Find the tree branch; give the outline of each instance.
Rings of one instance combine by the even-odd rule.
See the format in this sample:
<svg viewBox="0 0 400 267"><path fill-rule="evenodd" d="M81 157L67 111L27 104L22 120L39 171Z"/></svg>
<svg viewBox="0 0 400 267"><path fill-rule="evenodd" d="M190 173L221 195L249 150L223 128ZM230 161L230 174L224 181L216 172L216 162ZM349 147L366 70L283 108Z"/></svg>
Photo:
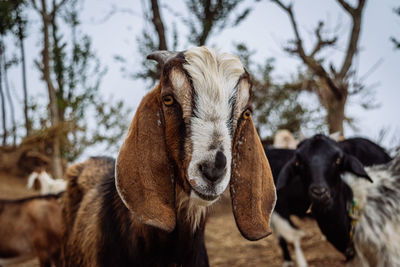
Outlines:
<svg viewBox="0 0 400 267"><path fill-rule="evenodd" d="M292 49L286 48L286 52L287 51L298 54L303 61L313 72L327 83L332 92L338 100L342 99L342 94L339 89L320 63L317 62L313 57L318 50L324 45L321 44L319 49L318 46L318 42L314 49L315 53L310 55L306 54L302 45L302 41L293 13L292 9L292 5L285 6L281 1L277 0L270 0L275 3L288 13L295 35L296 48ZM320 24L316 31L319 35L321 29L318 29L323 27ZM322 38L320 38L321 42L322 42Z"/></svg>
<svg viewBox="0 0 400 267"><path fill-rule="evenodd" d="M353 15L355 11L355 9L348 4L348 3L343 0L337 0L342 7L350 14Z"/></svg>
<svg viewBox="0 0 400 267"><path fill-rule="evenodd" d="M357 46L361 28L361 24L362 12L365 5L365 0L359 0L357 8L353 8L347 3L343 0L337 0L347 12L351 15L353 23L352 29L347 49L345 58L342 66L339 72L338 76L341 80L346 76L352 64L353 56L359 51Z"/></svg>
<svg viewBox="0 0 400 267"><path fill-rule="evenodd" d="M39 12L40 12L40 11L36 3L36 0L31 0L31 1L33 8Z"/></svg>
<svg viewBox="0 0 400 267"><path fill-rule="evenodd" d="M321 31L323 27L324 23L321 21L320 21L318 26L315 31L315 34L317 38L317 42L315 46L310 55L310 57L314 58L315 55L325 46L327 46L335 44L337 40L337 38L336 36L331 39L326 39L324 40L321 35Z"/></svg>
<svg viewBox="0 0 400 267"><path fill-rule="evenodd" d="M166 41L164 25L162 20L161 17L159 9L158 0L151 0L151 4L153 16L152 21L155 28L157 32L159 39L159 50L168 50Z"/></svg>

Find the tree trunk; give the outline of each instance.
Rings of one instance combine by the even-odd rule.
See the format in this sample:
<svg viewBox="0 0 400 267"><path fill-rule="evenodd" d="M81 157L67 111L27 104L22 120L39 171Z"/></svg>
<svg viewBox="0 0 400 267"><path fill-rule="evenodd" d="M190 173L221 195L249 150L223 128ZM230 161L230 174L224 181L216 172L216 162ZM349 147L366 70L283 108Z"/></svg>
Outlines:
<svg viewBox="0 0 400 267"><path fill-rule="evenodd" d="M342 137L344 134L343 125L345 117L345 107L348 95L348 87L347 83L343 85L342 81L333 81L339 92L342 98L337 98L333 91L324 79L318 79L317 88L318 86L318 96L321 103L327 111L326 120L330 134L337 132L341 132L340 133Z"/></svg>
<svg viewBox="0 0 400 267"><path fill-rule="evenodd" d="M4 75L5 94L7 98L9 104L11 116L12 128L13 145L15 146L16 144L16 126L15 111L13 102L11 97L8 80L7 71L7 64L6 57L5 48L3 45L3 57L2 57L4 72L3 77Z"/></svg>
<svg viewBox="0 0 400 267"><path fill-rule="evenodd" d="M47 85L49 97L49 101L50 117L52 127L59 127L59 120L57 104L56 94L54 86L51 79L50 68L50 49L49 30L51 19L47 12L46 5L46 1L42 0L42 12L41 12L43 24L43 40L42 61L43 65L42 68L43 78ZM60 137L58 133L60 129L57 129L56 133L53 139L52 148L51 166L52 170L52 174L54 178L60 178L63 176L61 154L61 148Z"/></svg>
<svg viewBox="0 0 400 267"><path fill-rule="evenodd" d="M5 100L5 96L3 92L2 83L3 78L2 75L2 70L1 66L3 54L3 44L1 38L0 40L0 94L1 102L2 118L3 136L3 140L2 142L3 146L6 145L7 136L6 119Z"/></svg>
<svg viewBox="0 0 400 267"><path fill-rule="evenodd" d="M328 103L327 108L326 106L327 114L327 118L326 116L327 124L329 129L329 133L331 134L336 132L340 132L340 135L343 136L344 134L343 128L343 124L345 117L345 106L346 102L342 97L341 101L336 99Z"/></svg>
<svg viewBox="0 0 400 267"><path fill-rule="evenodd" d="M26 78L26 67L25 58L24 45L24 41L22 25L19 25L19 41L21 57L22 65L22 80L23 84L24 102L24 112L25 122L26 136L29 136L31 132L31 123L29 119L28 108L28 94Z"/></svg>

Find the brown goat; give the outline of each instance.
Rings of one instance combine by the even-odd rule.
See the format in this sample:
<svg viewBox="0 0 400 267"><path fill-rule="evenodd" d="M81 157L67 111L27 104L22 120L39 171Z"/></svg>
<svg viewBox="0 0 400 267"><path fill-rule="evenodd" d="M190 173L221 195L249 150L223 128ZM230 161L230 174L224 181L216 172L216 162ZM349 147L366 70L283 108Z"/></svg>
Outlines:
<svg viewBox="0 0 400 267"><path fill-rule="evenodd" d="M237 57L199 46L180 53L164 51L156 52L149 57L158 61L162 67L162 76L159 84L144 97L133 120L126 138L120 150L116 164L110 158L93 158L85 162L71 167L67 172L68 185L65 200L64 214L66 223L63 256L65 266L208 266L208 259L204 241L204 232L208 205L212 205L230 184L233 211L238 228L244 237L250 240L257 240L270 234L269 221L275 202L275 189L269 165L251 117L251 80Z"/></svg>
<svg viewBox="0 0 400 267"><path fill-rule="evenodd" d="M62 232L61 211L61 207L59 203L59 195L45 195L14 200L0 200L0 265L4 265L27 260L31 258L38 257L40 262L40 266L61 266L60 257Z"/></svg>

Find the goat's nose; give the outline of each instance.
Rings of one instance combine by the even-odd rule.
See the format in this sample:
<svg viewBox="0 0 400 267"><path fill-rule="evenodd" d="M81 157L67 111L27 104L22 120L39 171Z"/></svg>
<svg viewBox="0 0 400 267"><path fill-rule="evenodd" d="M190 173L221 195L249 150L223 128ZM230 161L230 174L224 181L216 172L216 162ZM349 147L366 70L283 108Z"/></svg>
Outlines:
<svg viewBox="0 0 400 267"><path fill-rule="evenodd" d="M217 182L222 178L225 173L225 169L227 162L226 156L225 156L223 152L219 151L218 151L215 158L215 162L211 163L207 162L200 164L199 168L205 178L212 182L216 183Z"/></svg>
<svg viewBox="0 0 400 267"><path fill-rule="evenodd" d="M326 194L328 193L328 189L325 187L315 186L310 188L310 192L316 197L320 198Z"/></svg>

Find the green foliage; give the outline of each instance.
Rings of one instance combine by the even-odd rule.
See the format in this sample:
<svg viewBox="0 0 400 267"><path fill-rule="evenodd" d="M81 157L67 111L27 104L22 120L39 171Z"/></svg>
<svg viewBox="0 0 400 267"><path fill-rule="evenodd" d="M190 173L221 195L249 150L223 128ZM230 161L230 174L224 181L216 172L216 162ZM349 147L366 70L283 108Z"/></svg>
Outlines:
<svg viewBox="0 0 400 267"><path fill-rule="evenodd" d="M79 2L75 0L67 3L51 23L52 34L51 38L52 50L51 56L52 68L52 77L54 77L59 119L62 124L69 125L67 131L60 131L62 143L61 151L63 158L69 161L75 160L89 146L100 143L106 143L109 148L118 142L126 131L129 124L127 120L130 110L125 108L122 101L116 102L106 100L100 95L99 88L102 78L106 72L106 68L102 68L99 60L93 52L90 36L80 33L78 7ZM61 33L58 24L65 23L70 30L70 38L65 37L66 32ZM93 117L96 121L94 125L87 124Z"/></svg>
<svg viewBox="0 0 400 267"><path fill-rule="evenodd" d="M137 38L138 49L143 57L140 70L130 75L134 79L142 79L147 82L150 88L154 86L155 82L159 80L161 74L159 68L156 63L152 60L146 60L146 56L155 51L158 50L157 45L158 42L154 39L148 31L143 30L141 36Z"/></svg>
<svg viewBox="0 0 400 267"><path fill-rule="evenodd" d="M276 131L280 129L287 129L293 133L298 134L305 129L321 129L324 122L319 110L312 109L300 101L301 90L299 88L303 75L299 75L287 82L278 82L273 78L274 62L273 58L266 59L263 64L256 64L253 60L254 52L248 50L247 46L242 43L236 45L236 52L250 74L253 84L253 89L252 101L254 108L253 116L257 128L262 138L271 138Z"/></svg>
<svg viewBox="0 0 400 267"><path fill-rule="evenodd" d="M204 1L190 0L186 0L185 3L190 15L186 18L184 20L188 26L189 32L188 41L199 46L205 45L208 38L213 32L217 32L232 26L236 26L246 18L252 10L247 8L239 14L237 14L232 18L232 12L236 9L243 0L208 0Z"/></svg>
<svg viewBox="0 0 400 267"><path fill-rule="evenodd" d="M189 33L187 37L187 43L200 46L205 45L208 39L211 35L221 31L229 27L234 27L240 24L251 13L251 8L246 8L243 10L235 12L244 0L208 0L204 1L188 0L184 1L189 12L187 16L184 16L167 7L170 12L174 13L174 16L178 18L188 27ZM128 76L134 79L142 79L148 83L150 89L160 77L160 70L155 62L147 60L146 56L152 52L158 50L158 45L159 41L153 25L149 25L142 31L142 35L137 38L138 50L143 57L140 70ZM171 50L176 50L178 46L178 37L183 38L178 35L175 23L173 23L171 36L172 44L169 48ZM152 23L152 17L151 10L145 10L143 15L147 25ZM124 66L128 63L120 56L114 58ZM168 30L164 22L165 30L165 34L167 37ZM122 67L122 71L126 74L126 68Z"/></svg>

